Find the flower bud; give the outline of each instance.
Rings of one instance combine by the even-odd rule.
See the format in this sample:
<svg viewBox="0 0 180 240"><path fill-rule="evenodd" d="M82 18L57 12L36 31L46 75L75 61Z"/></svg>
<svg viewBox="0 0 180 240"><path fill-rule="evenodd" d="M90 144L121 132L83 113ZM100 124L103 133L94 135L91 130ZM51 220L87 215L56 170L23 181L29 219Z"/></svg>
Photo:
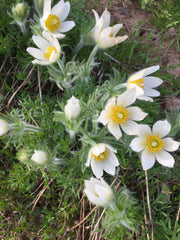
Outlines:
<svg viewBox="0 0 180 240"><path fill-rule="evenodd" d="M98 180L98 179L92 177L90 180L86 180L85 183L85 189L84 191L88 198L90 202L99 206L104 206L102 207L108 206L111 202L113 198L113 192L110 186L102 179Z"/></svg>
<svg viewBox="0 0 180 240"><path fill-rule="evenodd" d="M0 136L2 136L6 134L9 130L9 125L5 120L1 119L0 120Z"/></svg>
<svg viewBox="0 0 180 240"><path fill-rule="evenodd" d="M23 23L26 19L28 17L29 11L29 7L27 3L23 2L22 3L18 3L14 6L12 8L12 13L15 20L16 21L20 23Z"/></svg>
<svg viewBox="0 0 180 240"><path fill-rule="evenodd" d="M66 116L69 121L70 119L70 121L78 118L80 114L81 109L80 108L79 100L73 96L72 95L71 99L69 99L67 104L65 106L64 110L65 116Z"/></svg>
<svg viewBox="0 0 180 240"><path fill-rule="evenodd" d="M21 149L17 152L17 159L23 163L29 162L28 161L30 157L30 150L25 148Z"/></svg>
<svg viewBox="0 0 180 240"><path fill-rule="evenodd" d="M33 161L38 164L43 165L47 164L48 160L48 156L46 152L39 150L35 150L33 155L31 159Z"/></svg>

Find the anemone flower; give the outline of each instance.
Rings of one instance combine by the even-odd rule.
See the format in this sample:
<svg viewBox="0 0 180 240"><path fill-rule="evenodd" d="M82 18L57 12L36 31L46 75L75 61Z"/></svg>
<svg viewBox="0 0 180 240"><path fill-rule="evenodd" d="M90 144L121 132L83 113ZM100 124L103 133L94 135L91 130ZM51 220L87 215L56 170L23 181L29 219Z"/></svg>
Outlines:
<svg viewBox="0 0 180 240"><path fill-rule="evenodd" d="M91 163L91 167L94 174L97 178L99 178L103 176L103 170L112 175L115 175L115 167L119 165L118 159L117 158L115 154L117 152L113 147L108 144L104 143L100 143L95 145L89 150L87 161L85 165L88 167Z"/></svg>
<svg viewBox="0 0 180 240"><path fill-rule="evenodd" d="M117 36L116 38L116 35L121 28L122 28L122 24L117 24L112 27L108 26L110 25L110 15L109 10L108 12L106 8L105 10L101 16L100 18L95 10L93 10L95 16L96 22L95 26L92 30L91 35L93 39L99 46L99 47L103 49L111 47L124 41L129 37L127 36Z"/></svg>
<svg viewBox="0 0 180 240"><path fill-rule="evenodd" d="M141 157L141 161L143 169L143 170L147 170L153 167L156 159L161 165L171 168L175 165L174 164L175 161L173 157L170 153L167 152L172 152L177 150L179 147L179 143L171 138L169 137L165 137L170 131L171 127L170 123L166 120L160 121L159 119L153 126L151 131L151 128L147 125L139 125L138 130L138 137L134 138L130 144L130 146L134 151L138 152L142 152Z"/></svg>
<svg viewBox="0 0 180 240"><path fill-rule="evenodd" d="M144 69L135 73L128 78L127 83L127 89L134 88L134 87L136 88L137 98L138 99L152 102L154 100L150 97L156 97L160 95L159 91L158 91L152 88L155 88L162 84L163 81L159 78L158 77L148 76L149 75L152 73L153 73L158 70L159 70L159 65L155 66L154 66L147 68Z"/></svg>
<svg viewBox="0 0 180 240"><path fill-rule="evenodd" d="M98 179L92 177L90 180L86 180L85 183L85 189L84 191L88 198L90 202L91 202L96 205L104 207L108 206L112 200L114 195L112 190L110 186L102 179L98 180Z"/></svg>
<svg viewBox="0 0 180 240"><path fill-rule="evenodd" d="M66 32L72 29L75 25L74 21L64 21L67 17L69 15L70 7L70 3L68 2L65 3L64 0L59 1L51 10L51 0L44 0L44 4L43 15L41 19L40 18L40 23L44 30L48 32L54 36L56 38L62 38L66 36L63 34L62 33Z"/></svg>
<svg viewBox="0 0 180 240"><path fill-rule="evenodd" d="M58 40L53 37L48 33L44 31L43 34L43 38L37 35L34 35L32 38L34 42L39 48L40 49L29 47L28 46L27 50L32 56L36 58L36 59L32 61L33 64L46 65L52 64L52 63L56 62L59 58L61 50L60 44L59 44Z"/></svg>
<svg viewBox="0 0 180 240"><path fill-rule="evenodd" d="M138 124L134 121L140 121L144 119L147 115L147 113L145 113L138 107L127 107L131 104L135 102L136 98L136 90L137 89L133 88L126 91L122 94L116 99L115 97L110 98L106 104L105 109L101 113L97 121L105 125L107 124L108 129L111 133L113 135L118 139L122 136L122 133L120 127L121 127L126 134L131 135L137 135L137 128Z"/></svg>

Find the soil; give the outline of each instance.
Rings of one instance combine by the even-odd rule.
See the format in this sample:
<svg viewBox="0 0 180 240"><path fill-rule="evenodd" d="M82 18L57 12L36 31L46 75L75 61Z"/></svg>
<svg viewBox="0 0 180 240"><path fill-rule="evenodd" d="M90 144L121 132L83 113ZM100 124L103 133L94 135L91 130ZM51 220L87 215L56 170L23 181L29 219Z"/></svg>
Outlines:
<svg viewBox="0 0 180 240"><path fill-rule="evenodd" d="M141 26L142 30L142 34L145 38L150 31L155 30L153 36L155 47L160 47L163 53L160 59L159 65L165 67L167 73L174 75L174 77L180 79L180 51L179 53L173 43L171 47L169 47L171 41L177 42L177 35L176 30L172 27L167 30L160 36L157 36L161 29L155 28L152 22L153 18L152 13L145 10L142 10L138 0L114 0L112 4L107 0L100 0L97 4L97 0L92 0L89 4L89 9L92 9L92 6L96 6L96 10L100 16L107 6L111 14L111 21L115 23L122 23L126 34L128 35L129 32L132 32L132 27L138 25L139 22L142 21L142 25ZM165 100L165 108L168 110L172 108L180 108L180 97L176 96L168 96ZM166 39L162 45L161 39L165 37Z"/></svg>

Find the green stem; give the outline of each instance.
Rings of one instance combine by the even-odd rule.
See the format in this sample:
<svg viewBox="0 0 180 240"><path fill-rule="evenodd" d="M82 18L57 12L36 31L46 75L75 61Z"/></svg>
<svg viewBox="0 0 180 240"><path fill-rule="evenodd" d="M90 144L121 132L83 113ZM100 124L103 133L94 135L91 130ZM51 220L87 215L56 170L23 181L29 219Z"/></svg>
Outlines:
<svg viewBox="0 0 180 240"><path fill-rule="evenodd" d="M64 65L64 64L59 58L57 62L58 64L58 65L64 76L66 76L66 71Z"/></svg>
<svg viewBox="0 0 180 240"><path fill-rule="evenodd" d="M90 65L92 61L93 61L96 54L99 48L98 44L96 44L91 53L87 61L87 65Z"/></svg>

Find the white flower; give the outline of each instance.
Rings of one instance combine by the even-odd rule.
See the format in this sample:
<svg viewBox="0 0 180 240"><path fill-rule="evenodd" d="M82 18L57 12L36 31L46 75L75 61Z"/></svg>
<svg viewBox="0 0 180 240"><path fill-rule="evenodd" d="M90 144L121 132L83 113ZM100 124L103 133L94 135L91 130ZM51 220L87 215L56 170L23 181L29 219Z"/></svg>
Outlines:
<svg viewBox="0 0 180 240"><path fill-rule="evenodd" d="M31 159L33 161L38 164L43 165L47 164L48 160L48 156L46 152L39 150L35 150L33 155Z"/></svg>
<svg viewBox="0 0 180 240"><path fill-rule="evenodd" d="M87 161L85 165L88 167L91 163L91 167L94 174L97 178L99 178L103 176L103 170L112 175L115 175L115 167L119 165L118 159L114 153L114 152L116 153L117 152L114 148L109 145L105 143L100 143L95 145L89 150Z"/></svg>
<svg viewBox="0 0 180 240"><path fill-rule="evenodd" d="M148 76L149 75L160 69L159 65L156 66L153 66L142 70L130 76L127 81L127 89L136 87L137 99L153 102L152 101L154 100L150 97L156 97L160 95L160 93L156 90L152 89L155 88L162 84L163 81L159 78L158 77Z"/></svg>
<svg viewBox="0 0 180 240"><path fill-rule="evenodd" d="M81 109L80 107L79 100L73 96L68 100L68 102L65 106L64 111L65 115L70 121L78 118L80 114Z"/></svg>
<svg viewBox="0 0 180 240"><path fill-rule="evenodd" d="M66 32L72 29L75 25L74 21L64 21L67 17L69 13L70 9L70 3L68 2L64 3L64 0L59 1L51 10L51 0L44 0L44 4L43 15L41 19L40 20L41 25L45 31L47 31L52 34L55 38L62 38L66 36L63 34L62 33Z"/></svg>
<svg viewBox="0 0 180 240"><path fill-rule="evenodd" d="M100 18L95 10L93 10L95 16L96 22L95 26L92 30L91 35L94 40L99 46L102 49L110 47L120 43L124 41L129 37L127 36L121 36L115 37L115 36L122 27L122 24L117 24L112 27L109 27L110 23L110 15L109 10L108 12L106 8L105 11L103 13Z"/></svg>
<svg viewBox="0 0 180 240"><path fill-rule="evenodd" d="M6 134L9 130L9 125L5 120L1 119L0 120L0 136L2 136Z"/></svg>
<svg viewBox="0 0 180 240"><path fill-rule="evenodd" d="M34 61L32 61L33 64L46 65L52 64L52 63L56 62L59 58L61 50L60 44L59 44L58 40L53 37L48 33L44 31L43 34L43 38L37 35L34 35L32 38L34 42L39 48L40 49L30 47L28 48L27 49L27 50L32 56L36 58Z"/></svg>
<svg viewBox="0 0 180 240"><path fill-rule="evenodd" d="M136 98L136 90L137 89L133 88L128 90L122 94L117 98L117 101L114 96L110 99L109 99L105 107L105 110L102 111L97 121L103 123L101 124L105 125L107 124L108 130L112 133L110 134L114 135L118 140L122 135L119 125L120 126L126 134L131 135L136 135L137 133L137 123L134 121L140 121L144 119L147 115L147 113L145 113L138 107L127 107L131 104L135 102Z"/></svg>
<svg viewBox="0 0 180 240"><path fill-rule="evenodd" d="M90 202L91 202L96 205L106 207L104 206L108 206L112 200L114 195L113 196L113 192L110 186L102 179L99 180L93 177L89 179L91 180L86 180L85 183L85 189L84 191L88 198Z"/></svg>
<svg viewBox="0 0 180 240"><path fill-rule="evenodd" d="M165 121L157 121L153 126L151 131L151 128L147 125L139 125L138 130L138 137L134 138L131 143L130 146L133 150L137 152L141 152L142 150L141 159L143 170L147 170L154 166L154 162L155 164L155 159L161 164L164 166L172 168L174 165L175 160L174 159L171 154L167 152L172 152L177 150L179 147L179 143L171 138L169 137L164 138L169 132L171 128L171 126L167 120L163 120Z"/></svg>

